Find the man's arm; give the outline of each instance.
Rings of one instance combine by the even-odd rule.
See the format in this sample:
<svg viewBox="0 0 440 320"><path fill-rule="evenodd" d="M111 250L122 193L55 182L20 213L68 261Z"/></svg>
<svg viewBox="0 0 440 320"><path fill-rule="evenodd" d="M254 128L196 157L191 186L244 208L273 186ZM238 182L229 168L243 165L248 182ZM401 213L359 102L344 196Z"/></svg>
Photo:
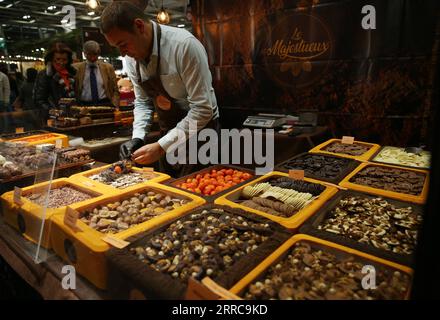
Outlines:
<svg viewBox="0 0 440 320"><path fill-rule="evenodd" d="M212 78L208 63L207 54L202 44L196 38L188 37L176 52L177 66L178 71L185 85L188 94L188 98L190 109L186 117L180 121L174 129L170 130L168 134L161 138L158 142L165 152L174 142L178 141L178 129L183 130L187 138L189 135L189 127L190 121L197 121L197 132L207 125L213 116L214 109L216 106L215 97L212 86Z"/></svg>

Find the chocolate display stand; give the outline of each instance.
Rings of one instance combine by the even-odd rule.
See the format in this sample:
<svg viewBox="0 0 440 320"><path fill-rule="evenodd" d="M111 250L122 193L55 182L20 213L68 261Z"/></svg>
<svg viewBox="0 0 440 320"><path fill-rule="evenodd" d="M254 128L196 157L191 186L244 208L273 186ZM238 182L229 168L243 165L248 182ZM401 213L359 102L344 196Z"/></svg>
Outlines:
<svg viewBox="0 0 440 320"><path fill-rule="evenodd" d="M43 262L39 264L34 264L34 258L25 253L22 248L26 246L32 248L35 253L37 245L22 237L19 232L15 230L10 226L5 224L0 217L0 255L9 266L9 272L15 272L44 299L53 300L101 300L110 298L106 292L99 290L79 275L76 273L76 289L66 290L61 286L62 281L66 274L62 272L66 264L62 259L54 255L48 258Z"/></svg>
<svg viewBox="0 0 440 320"><path fill-rule="evenodd" d="M45 223L51 185L54 175L55 167L57 160L57 153L51 152L48 156L52 158L51 161L52 165L48 167L46 162L40 161L37 165L37 169L35 173L34 185L45 182L49 182L43 187L39 187L37 191L39 195L41 211L35 214L40 216L40 220L28 220L26 223L21 211L21 206L23 205L22 198L21 189L16 187L14 193L14 202L17 207L18 214L17 215L18 228L25 238L26 229L39 230L39 235L35 245L28 241L21 242L23 246L21 249L31 258L35 264L39 264L45 261L55 253L53 253L43 248L43 233L46 232L50 233L50 230L43 230L46 228L50 228L50 224Z"/></svg>
<svg viewBox="0 0 440 320"><path fill-rule="evenodd" d="M381 198L397 208L404 208L411 207L416 214L421 215L423 214L423 207L417 204L405 202L376 195L368 194L350 190L340 192L334 197L328 201L326 205L319 210L300 228L299 233L308 234L313 236L349 247L353 248L360 251L371 254L377 257L396 262L411 267L414 261L414 253L410 255L393 253L392 251L376 248L372 244L362 243L343 235L332 233L328 231L318 229L318 226L327 219L332 218L331 213L339 204L342 199L353 196L358 196L369 199L377 198Z"/></svg>

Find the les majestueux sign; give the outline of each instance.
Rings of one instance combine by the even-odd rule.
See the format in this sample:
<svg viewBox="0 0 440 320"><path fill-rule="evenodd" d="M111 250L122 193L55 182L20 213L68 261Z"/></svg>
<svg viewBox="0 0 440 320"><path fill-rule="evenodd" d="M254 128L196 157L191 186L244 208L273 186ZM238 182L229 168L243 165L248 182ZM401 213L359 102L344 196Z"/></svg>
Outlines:
<svg viewBox="0 0 440 320"><path fill-rule="evenodd" d="M327 68L328 62L332 58L333 46L332 38L328 29L324 22L316 16L305 14L291 13L277 19L275 23L268 27L268 32L261 48L263 62L268 73L272 78L282 85L298 88L309 85L321 77Z"/></svg>

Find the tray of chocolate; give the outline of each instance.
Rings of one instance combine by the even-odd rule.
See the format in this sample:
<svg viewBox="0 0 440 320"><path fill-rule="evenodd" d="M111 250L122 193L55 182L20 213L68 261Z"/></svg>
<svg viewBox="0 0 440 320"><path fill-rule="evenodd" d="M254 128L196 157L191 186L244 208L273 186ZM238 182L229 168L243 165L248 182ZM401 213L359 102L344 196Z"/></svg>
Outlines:
<svg viewBox="0 0 440 320"><path fill-rule="evenodd" d="M267 259L230 290L247 300L267 300L271 299L282 300L401 300L408 299L411 289L412 269L356 251L315 238L299 234L290 239ZM364 280L367 274L374 270L376 278L375 289L365 287Z"/></svg>
<svg viewBox="0 0 440 320"><path fill-rule="evenodd" d="M69 168L86 164L93 161L90 156L90 151L83 149L79 149L72 147L55 149L54 144L32 145L28 145L25 143L4 142L0 144L0 182L5 183L11 181L15 181L30 176L35 175L36 170L51 170L54 159L53 153L57 154L56 170Z"/></svg>
<svg viewBox="0 0 440 320"><path fill-rule="evenodd" d="M422 223L423 208L419 205L373 195L352 191L339 192L325 207L320 210L301 228L300 232L338 243L389 260L411 266L417 242L417 236Z"/></svg>
<svg viewBox="0 0 440 320"><path fill-rule="evenodd" d="M368 161L371 157L380 147L378 144L370 143L366 142L358 141L357 140L352 143L343 143L341 139L330 139L318 145L310 150L309 152L314 153L321 153L335 155L342 157L347 158L363 161Z"/></svg>
<svg viewBox="0 0 440 320"><path fill-rule="evenodd" d="M22 138L31 136L35 135L46 134L50 134L50 132L49 131L41 130L33 130L35 131L30 131L19 133L9 133L0 135L0 142L1 140L5 141L9 140Z"/></svg>
<svg viewBox="0 0 440 320"><path fill-rule="evenodd" d="M385 146L380 148L377 153L372 157L372 162L388 164L406 167L412 168L425 169L429 169L431 160L431 152L424 150L416 150L416 152L408 152L407 148L402 148L389 146Z"/></svg>
<svg viewBox="0 0 440 320"><path fill-rule="evenodd" d="M227 205L249 211L265 217L280 224L289 229L293 230L297 230L302 224L306 220L331 197L338 191L334 186L328 186L317 180L306 178L303 180L296 180L291 178L285 173L274 171L226 194L215 200L215 204Z"/></svg>
<svg viewBox="0 0 440 320"><path fill-rule="evenodd" d="M280 171L287 172L290 170L304 170L305 176L314 179L329 182L337 185L343 178L358 166L360 162L350 159L325 154L313 153L302 153L278 165L277 168Z"/></svg>
<svg viewBox="0 0 440 320"><path fill-rule="evenodd" d="M117 297L126 297L131 289L136 289L142 292L146 298L163 299L182 299L186 291L188 281L190 277L200 280L206 276L210 277L225 288L229 288L267 256L279 247L291 235L286 230L264 218L249 213L242 210L224 206L209 205L193 210L181 218L170 222L151 232L137 237L135 241L128 247L121 251L112 249L106 253L112 270L109 279L114 282L108 287L116 291Z"/></svg>
<svg viewBox="0 0 440 320"><path fill-rule="evenodd" d="M429 172L415 169L408 169L400 167L368 163L363 163L344 179L340 184L343 187L359 191L377 194L405 201L420 203L424 203L427 195L429 180Z"/></svg>
<svg viewBox="0 0 440 320"><path fill-rule="evenodd" d="M142 183L158 177L158 174L153 172L147 172L140 170L133 170L131 161L126 161L125 160L114 163L105 169L99 172L94 173L88 176L89 179L105 184L118 189L122 189Z"/></svg>

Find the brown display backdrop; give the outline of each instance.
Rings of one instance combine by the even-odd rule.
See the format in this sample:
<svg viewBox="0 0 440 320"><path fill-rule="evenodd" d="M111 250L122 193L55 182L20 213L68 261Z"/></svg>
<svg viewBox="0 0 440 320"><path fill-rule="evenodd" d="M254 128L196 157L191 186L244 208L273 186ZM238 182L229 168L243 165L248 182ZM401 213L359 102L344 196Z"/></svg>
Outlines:
<svg viewBox="0 0 440 320"><path fill-rule="evenodd" d="M240 126L247 116L258 112L283 113L293 113L303 110L318 110L320 123L329 125L336 136L352 135L361 140L399 146L412 145L425 142L432 127L432 120L439 89L437 82L440 31L439 14L440 1L434 0L355 0L349 1L313 0L191 0L194 33L202 42L207 50L215 88L224 127ZM376 11L376 30L363 30L361 23L366 14L361 13L364 5L373 5ZM237 109L247 111L238 113Z"/></svg>

